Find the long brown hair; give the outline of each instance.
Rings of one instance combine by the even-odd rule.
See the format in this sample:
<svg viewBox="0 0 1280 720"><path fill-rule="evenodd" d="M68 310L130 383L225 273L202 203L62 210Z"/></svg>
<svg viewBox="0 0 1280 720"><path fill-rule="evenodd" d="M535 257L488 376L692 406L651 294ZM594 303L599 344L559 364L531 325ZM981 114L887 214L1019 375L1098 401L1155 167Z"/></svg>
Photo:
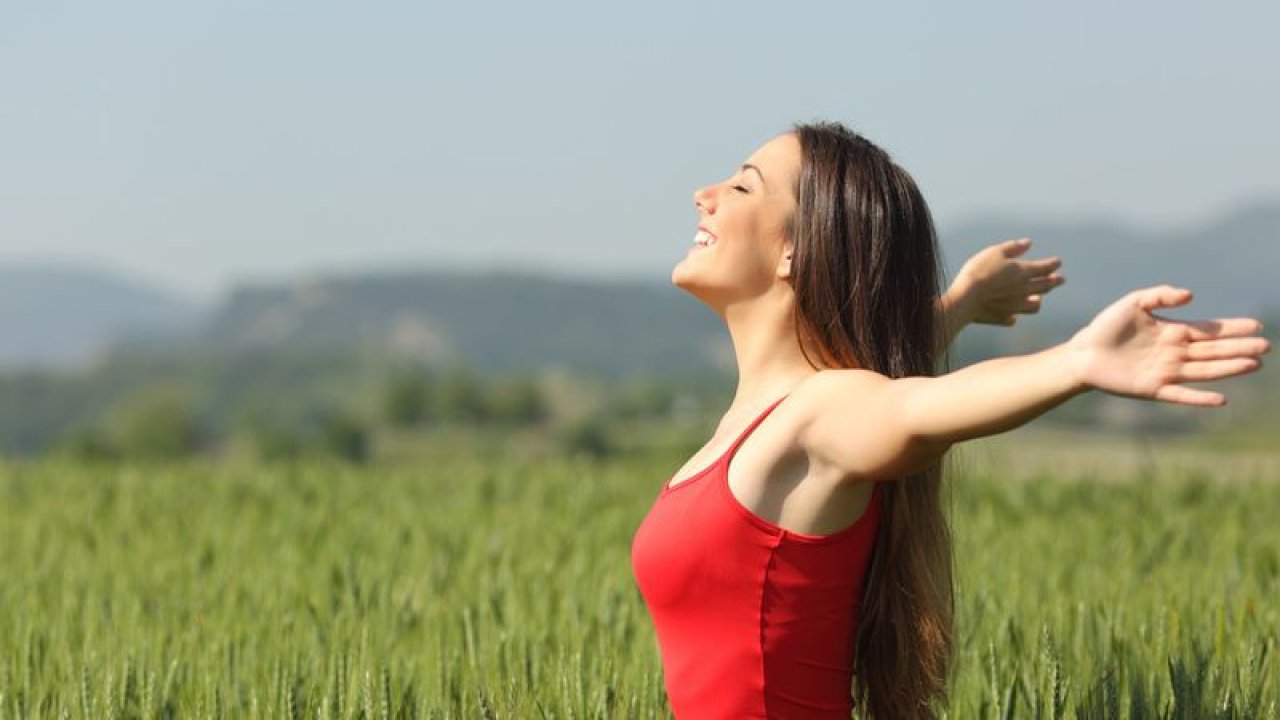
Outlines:
<svg viewBox="0 0 1280 720"><path fill-rule="evenodd" d="M941 256L931 215L914 181L886 152L837 122L797 123L792 128L802 148L802 162L795 189L797 208L786 229L794 244L791 268L798 334L805 332L836 367L863 367L893 378L934 375L938 365L935 349ZM941 501L941 461L921 473L883 484L880 523L857 614L858 628L854 651L853 698L864 714L879 719L935 718L934 701L945 703L953 650L954 595L951 539Z"/></svg>

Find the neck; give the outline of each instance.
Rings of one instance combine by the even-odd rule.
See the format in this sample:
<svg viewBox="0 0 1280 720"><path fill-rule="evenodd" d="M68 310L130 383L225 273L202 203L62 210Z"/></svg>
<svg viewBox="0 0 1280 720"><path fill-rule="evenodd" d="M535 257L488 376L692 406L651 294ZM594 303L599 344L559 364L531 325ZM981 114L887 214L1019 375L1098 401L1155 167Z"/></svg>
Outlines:
<svg viewBox="0 0 1280 720"><path fill-rule="evenodd" d="M786 395L803 379L818 371L803 354L797 337L793 315L794 301L780 302L774 293L790 292L786 287L777 287L774 291L725 308L723 314L735 352L738 382L730 408L754 407ZM809 355L817 363L818 358L811 349Z"/></svg>

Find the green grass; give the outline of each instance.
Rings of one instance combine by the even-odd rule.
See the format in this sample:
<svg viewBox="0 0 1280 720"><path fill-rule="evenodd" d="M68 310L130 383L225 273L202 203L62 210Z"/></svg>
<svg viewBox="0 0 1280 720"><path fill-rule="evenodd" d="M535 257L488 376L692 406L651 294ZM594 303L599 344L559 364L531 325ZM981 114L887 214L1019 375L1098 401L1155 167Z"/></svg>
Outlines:
<svg viewBox="0 0 1280 720"><path fill-rule="evenodd" d="M92 466L51 461L0 466L0 717L667 718L656 641L629 569L630 537L664 480L684 458L669 454L600 463L564 457L528 462L447 460L411 467L353 468L335 464ZM1032 477L1014 481L971 468L951 477L959 600L957 665L950 717L1276 717L1280 710L1275 643L1280 631L1280 478L1218 477L1163 465L1137 478Z"/></svg>

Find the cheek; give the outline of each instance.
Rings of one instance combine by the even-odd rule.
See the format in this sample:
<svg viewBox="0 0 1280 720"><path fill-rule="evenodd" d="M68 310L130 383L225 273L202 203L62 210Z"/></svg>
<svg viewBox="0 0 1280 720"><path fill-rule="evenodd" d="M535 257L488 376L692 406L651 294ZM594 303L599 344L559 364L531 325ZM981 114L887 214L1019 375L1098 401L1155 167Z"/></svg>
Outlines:
<svg viewBox="0 0 1280 720"><path fill-rule="evenodd" d="M773 271L773 259L764 242L757 237L740 237L734 242L724 246L717 262L723 264L732 274L745 280L769 276Z"/></svg>

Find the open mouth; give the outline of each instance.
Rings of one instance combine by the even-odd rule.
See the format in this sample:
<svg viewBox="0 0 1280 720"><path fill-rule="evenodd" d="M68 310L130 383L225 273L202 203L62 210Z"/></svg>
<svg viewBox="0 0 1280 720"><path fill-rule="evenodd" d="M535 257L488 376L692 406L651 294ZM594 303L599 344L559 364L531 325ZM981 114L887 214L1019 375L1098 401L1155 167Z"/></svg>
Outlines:
<svg viewBox="0 0 1280 720"><path fill-rule="evenodd" d="M695 234L694 241L694 247L705 248L714 245L717 241L714 235L712 235L704 230L700 230Z"/></svg>

